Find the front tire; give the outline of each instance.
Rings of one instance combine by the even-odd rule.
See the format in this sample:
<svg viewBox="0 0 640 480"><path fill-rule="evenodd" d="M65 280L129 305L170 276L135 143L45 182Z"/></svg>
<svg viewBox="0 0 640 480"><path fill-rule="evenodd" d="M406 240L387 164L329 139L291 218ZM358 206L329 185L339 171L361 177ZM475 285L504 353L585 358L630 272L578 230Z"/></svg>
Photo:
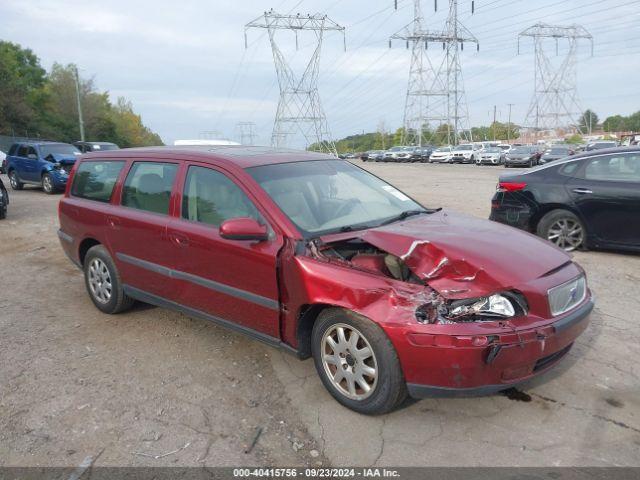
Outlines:
<svg viewBox="0 0 640 480"><path fill-rule="evenodd" d="M8 177L9 175L10 184L13 190L22 190L24 185L23 183L19 181L17 174L14 170L10 170Z"/></svg>
<svg viewBox="0 0 640 480"><path fill-rule="evenodd" d="M55 193L56 192L56 188L55 188L52 176L48 173L44 173L42 176L42 188L45 193L51 195Z"/></svg>
<svg viewBox="0 0 640 480"><path fill-rule="evenodd" d="M571 212L563 209L556 209L544 215L538 224L537 229L537 235L551 242L560 248L570 252L585 246L586 230L579 218Z"/></svg>
<svg viewBox="0 0 640 480"><path fill-rule="evenodd" d="M110 314L114 314L122 312L130 308L133 304L134 300L126 295L123 290L123 286L119 272L107 250L101 245L97 245L89 249L85 257L83 266L85 281L85 285L90 298L98 309L104 313Z"/></svg>
<svg viewBox="0 0 640 480"><path fill-rule="evenodd" d="M382 329L374 323L352 312L337 308L331 308L322 312L314 325L312 335L312 352L316 369L325 387L336 400L345 406L359 413L376 415L388 412L397 407L407 396L406 384L395 349Z"/></svg>

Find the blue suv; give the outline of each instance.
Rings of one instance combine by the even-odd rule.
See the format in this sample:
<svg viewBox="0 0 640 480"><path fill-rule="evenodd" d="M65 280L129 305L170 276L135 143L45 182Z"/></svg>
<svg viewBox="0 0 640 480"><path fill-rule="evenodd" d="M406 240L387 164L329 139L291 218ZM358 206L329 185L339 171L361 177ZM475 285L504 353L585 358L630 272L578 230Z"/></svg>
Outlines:
<svg viewBox="0 0 640 480"><path fill-rule="evenodd" d="M65 188L69 174L77 158L82 153L72 144L49 142L32 142L14 143L7 154L7 171L12 189L21 190L25 184L41 185L45 193L52 194Z"/></svg>

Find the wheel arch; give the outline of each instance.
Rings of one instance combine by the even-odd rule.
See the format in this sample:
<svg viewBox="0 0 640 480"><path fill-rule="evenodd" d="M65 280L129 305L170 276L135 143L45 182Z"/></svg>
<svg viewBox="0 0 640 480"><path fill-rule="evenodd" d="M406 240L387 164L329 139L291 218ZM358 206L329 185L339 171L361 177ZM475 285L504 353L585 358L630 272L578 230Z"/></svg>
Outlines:
<svg viewBox="0 0 640 480"><path fill-rule="evenodd" d="M545 204L541 204L539 209L531 218L530 222L530 226L531 230L535 232L542 218L547 214L552 211L557 210L564 210L569 212L577 216L583 224L586 229L587 227L585 220L578 210L570 205L563 203L549 203Z"/></svg>
<svg viewBox="0 0 640 480"><path fill-rule="evenodd" d="M78 249L78 258L81 265L84 265L84 260L89 249L97 245L101 245L102 243L96 239L91 237L87 237L80 242Z"/></svg>

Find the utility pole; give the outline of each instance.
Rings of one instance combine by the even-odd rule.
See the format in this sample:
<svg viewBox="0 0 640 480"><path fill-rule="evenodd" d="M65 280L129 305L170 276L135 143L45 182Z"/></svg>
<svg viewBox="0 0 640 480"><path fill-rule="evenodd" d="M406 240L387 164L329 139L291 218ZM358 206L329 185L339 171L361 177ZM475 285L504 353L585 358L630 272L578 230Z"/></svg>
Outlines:
<svg viewBox="0 0 640 480"><path fill-rule="evenodd" d="M289 137L297 133L301 134L307 145L316 144L320 150L337 156L335 144L332 140L326 116L322 108L318 91L319 63L324 33L328 31L335 31L342 34L346 51L345 29L323 14L303 15L280 15L272 9L245 25L245 48L247 48L247 30L254 28L266 29L269 37L280 90L280 97L273 129L271 142L274 147L283 147L287 145ZM279 47L275 37L277 30L287 30L294 33L297 48L299 32L313 32L315 39L315 48L302 75L296 78L291 67Z"/></svg>
<svg viewBox="0 0 640 480"><path fill-rule="evenodd" d="M496 139L496 110L497 106L495 105L494 104L493 115L493 121L492 125L493 135L493 141L497 140Z"/></svg>
<svg viewBox="0 0 640 480"><path fill-rule="evenodd" d="M77 66L74 65L75 77L76 93L78 116L80 135L81 141L85 141L85 137L83 116L82 112L81 103L80 80Z"/></svg>
<svg viewBox="0 0 640 480"><path fill-rule="evenodd" d="M515 104L509 103L508 106L509 107L508 112L507 134L507 143L510 143L510 139L511 121L511 114L512 106Z"/></svg>
<svg viewBox="0 0 640 480"><path fill-rule="evenodd" d="M463 50L465 43L475 43L477 51L479 47L478 41L458 19L458 0L449 0L449 13L443 31L431 31L423 28L423 18L420 0L414 0L414 19L407 27L391 36L389 40L390 48L393 40L402 40L407 48L412 50L410 71L405 103L403 144L423 145L425 129L436 131L438 126L446 125L448 144L457 144L461 140L472 141L464 90L459 52ZM427 55L429 43L437 48L441 45L444 55L439 66L434 60L435 55ZM437 12L437 0L433 4ZM472 1L472 14L475 8Z"/></svg>
<svg viewBox="0 0 640 480"><path fill-rule="evenodd" d="M593 37L585 28L579 25L559 26L538 23L522 31L518 37L518 54L520 49L520 37L528 37L533 38L535 57L534 94L524 122L524 127L533 128L537 134L542 130L553 130L574 126L580 131L579 116L582 111L580 107L577 91L576 64L578 40L587 39L591 45L591 55L593 55ZM560 63L554 66L543 48L545 39L554 39L558 56L558 41L565 38L568 43L568 51Z"/></svg>

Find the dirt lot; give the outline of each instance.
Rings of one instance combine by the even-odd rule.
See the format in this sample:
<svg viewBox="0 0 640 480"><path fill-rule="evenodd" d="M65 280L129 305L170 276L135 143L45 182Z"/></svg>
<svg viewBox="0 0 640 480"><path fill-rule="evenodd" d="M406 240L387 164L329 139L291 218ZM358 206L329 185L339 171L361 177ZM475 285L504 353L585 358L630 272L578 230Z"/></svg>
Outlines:
<svg viewBox="0 0 640 480"><path fill-rule="evenodd" d="M8 217L0 225L0 465L78 465L86 456L99 455L95 465L328 465L546 465L640 465L640 355L639 312L640 256L601 252L579 252L574 257L587 271L597 302L591 325L566 360L552 372L521 389L523 393L468 399L432 399L409 403L390 415L370 418L355 414L336 403L323 388L309 360L304 362L214 325L161 309L142 306L124 315L106 316L96 311L85 293L81 274L64 256L56 238L58 196L50 197L33 188L12 193ZM476 166L364 164L368 168L430 206L441 206L486 218L500 168ZM253 449L245 454L257 433L261 432Z"/></svg>

